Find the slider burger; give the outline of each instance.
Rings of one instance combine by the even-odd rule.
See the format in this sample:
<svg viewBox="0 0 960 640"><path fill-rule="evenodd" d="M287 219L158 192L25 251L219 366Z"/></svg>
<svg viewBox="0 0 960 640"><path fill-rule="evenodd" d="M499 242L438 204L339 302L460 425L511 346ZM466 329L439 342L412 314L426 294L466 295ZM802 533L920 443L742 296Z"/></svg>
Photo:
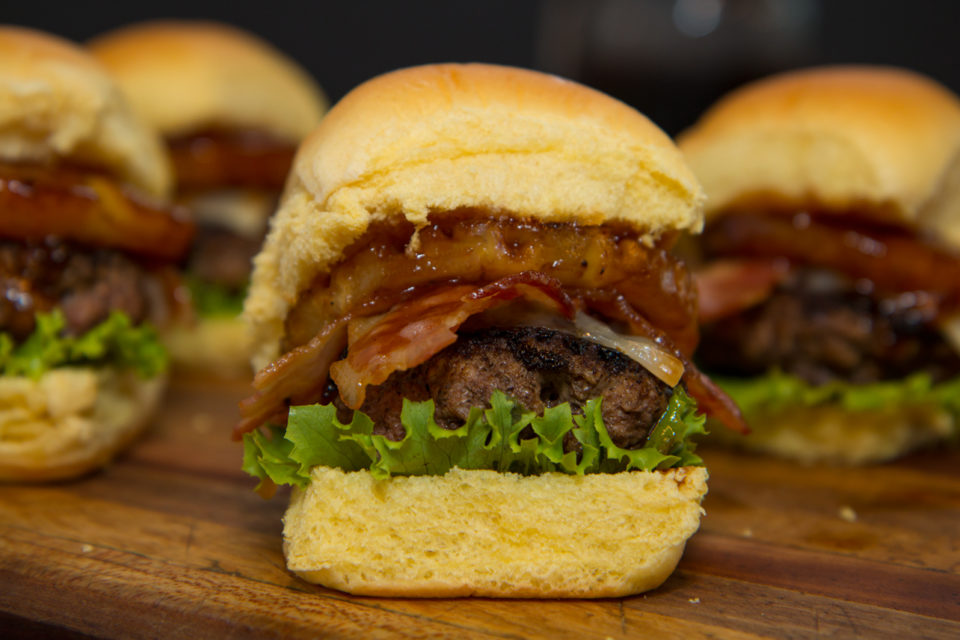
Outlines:
<svg viewBox="0 0 960 640"><path fill-rule="evenodd" d="M706 264L697 272L702 336L698 360L738 402L753 430L750 437L733 439L753 449L808 462L851 464L878 462L956 435L960 408L960 100L937 83L909 71L876 67L831 67L782 74L747 86L722 99L680 138L680 146L708 195L706 228L700 241Z"/></svg>
<svg viewBox="0 0 960 640"><path fill-rule="evenodd" d="M165 336L175 364L188 369L204 370L227 375L248 375L250 340L239 317L250 274L252 258L259 249L300 140L316 126L326 108L326 99L312 78L293 61L257 37L227 25L205 22L155 21L128 26L103 35L89 43L90 51L109 69L137 113L164 136L173 161L179 203L192 210L199 228L187 267L187 282L197 318Z"/></svg>
<svg viewBox="0 0 960 640"><path fill-rule="evenodd" d="M161 203L172 184L168 162L160 140L136 120L105 71L86 52L60 39L23 28L0 27L0 287L0 480L50 480L75 476L103 465L148 422L164 389L166 354L151 326L164 326L177 309L172 296L178 279L173 265L188 252L194 226Z"/></svg>
<svg viewBox="0 0 960 640"><path fill-rule="evenodd" d="M245 313L257 336L255 394L243 402L244 466L268 493L276 483L295 486L285 519L284 548L289 569L309 581L357 594L408 596L602 597L653 589L669 576L698 524L707 475L688 437L703 431L696 404L736 426L737 410L688 361L697 338L694 290L684 266L667 252L678 232L700 228L702 192L669 139L642 115L609 97L568 81L526 70L473 64L425 66L393 72L365 83L346 96L302 144L264 248L257 257Z"/></svg>

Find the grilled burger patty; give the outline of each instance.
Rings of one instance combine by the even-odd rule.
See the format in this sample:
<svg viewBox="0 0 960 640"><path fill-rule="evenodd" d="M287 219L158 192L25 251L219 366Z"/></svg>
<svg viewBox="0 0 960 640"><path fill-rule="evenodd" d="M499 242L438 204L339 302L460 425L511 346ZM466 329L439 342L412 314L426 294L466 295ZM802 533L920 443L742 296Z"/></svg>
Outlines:
<svg viewBox="0 0 960 640"><path fill-rule="evenodd" d="M214 283L235 291L243 289L249 279L251 264L262 243L262 238L248 238L225 228L211 225L200 225L188 261L188 270L204 281Z"/></svg>
<svg viewBox="0 0 960 640"><path fill-rule="evenodd" d="M698 359L703 367L717 374L740 375L760 375L774 367L814 384L843 380L860 384L902 378L915 372L928 372L936 382L960 374L960 358L938 331L934 323L937 313L936 305L918 292L882 297L858 289L856 283L828 269L797 269L761 304L703 327Z"/></svg>
<svg viewBox="0 0 960 640"><path fill-rule="evenodd" d="M588 400L603 396L602 411L604 423L614 443L623 448L640 448L666 408L672 393L670 388L622 353L561 331L537 327L491 328L459 334L457 341L418 367L392 374L385 383L370 389L361 408L375 423L375 432L393 440L401 440L405 432L400 420L403 397L417 402L433 398L436 408L435 418L439 426L452 430L466 423L471 407L488 407L491 394L498 389L517 400L524 408L541 414L545 408L569 402L573 413L582 413L582 407ZM342 402L332 387L327 397L334 400L341 421L348 421L352 413ZM569 434L564 446L567 451L576 449L577 441Z"/></svg>
<svg viewBox="0 0 960 640"><path fill-rule="evenodd" d="M81 334L106 319L113 310L125 312L134 323L166 313L163 289L157 278L121 252L107 249L84 249L52 238L42 242L0 241L0 332L10 333L16 340L24 340L35 328L35 313L59 307L64 315L68 332L75 335Z"/></svg>

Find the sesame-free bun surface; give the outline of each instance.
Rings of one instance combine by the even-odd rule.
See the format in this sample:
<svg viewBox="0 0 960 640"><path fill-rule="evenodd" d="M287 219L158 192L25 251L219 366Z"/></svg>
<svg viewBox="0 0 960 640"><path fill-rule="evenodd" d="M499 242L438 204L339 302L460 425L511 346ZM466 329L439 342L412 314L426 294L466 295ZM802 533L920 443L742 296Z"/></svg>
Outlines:
<svg viewBox="0 0 960 640"><path fill-rule="evenodd" d="M400 597L460 597L464 596L560 598L620 597L656 588L673 572L688 538L699 528L700 503L706 492L707 471L702 467L687 467L662 471L572 476L555 472L531 477L493 471L453 469L444 476L413 476L377 481L366 471L350 472L315 466L307 489L295 489L284 519L284 551L289 569L308 581L355 594Z"/></svg>
<svg viewBox="0 0 960 640"><path fill-rule="evenodd" d="M749 84L721 99L677 140L707 194L707 216L739 207L817 208L839 212L856 211L906 225L949 229L960 247L960 99L931 79L903 69L865 66L835 66L784 73Z"/></svg>
<svg viewBox="0 0 960 640"><path fill-rule="evenodd" d="M327 105L326 99L314 80L291 59L266 42L249 33L227 25L213 22L153 21L124 27L96 38L89 43L90 50L110 71L138 113L165 136L174 136L212 127L260 129L296 144L317 125Z"/></svg>
<svg viewBox="0 0 960 640"><path fill-rule="evenodd" d="M166 385L166 375L142 381L134 372L120 372L109 368L63 367L49 371L37 380L15 376L0 376L0 477L0 481L48 481L77 477L103 466L142 431L154 414Z"/></svg>
<svg viewBox="0 0 960 640"><path fill-rule="evenodd" d="M405 218L418 227L426 224L430 214L468 208L486 215L504 214L519 218L590 225L613 223L631 227L651 238L675 229L700 230L703 193L670 139L643 115L610 97L567 80L527 70L480 64L445 64L402 69L368 81L342 99L301 146L263 251L257 258L245 313L254 326L258 368L276 356L284 318L301 291L339 259L343 251L376 221Z"/></svg>
<svg viewBox="0 0 960 640"><path fill-rule="evenodd" d="M156 196L166 195L173 183L166 153L157 135L135 117L106 71L82 49L60 38L25 28L0 26L0 162L48 163L63 161L104 168L116 177Z"/></svg>

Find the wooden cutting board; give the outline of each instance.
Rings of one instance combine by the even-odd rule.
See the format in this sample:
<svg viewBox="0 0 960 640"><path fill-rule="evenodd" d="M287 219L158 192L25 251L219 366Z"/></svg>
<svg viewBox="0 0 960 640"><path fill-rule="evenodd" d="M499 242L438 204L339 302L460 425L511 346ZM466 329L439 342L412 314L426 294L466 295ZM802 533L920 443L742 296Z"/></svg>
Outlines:
<svg viewBox="0 0 960 640"><path fill-rule="evenodd" d="M926 453L886 466L858 470L806 468L721 452L705 453L711 475L706 517L674 575L657 591L620 600L581 601L417 600L354 597L306 584L285 571L281 550L281 524L285 495L266 502L252 492L253 481L240 471L241 447L228 438L237 400L246 392L240 384L182 383L173 389L156 425L139 443L108 469L79 481L43 486L0 486L0 637L239 638L303 637L600 638L649 637L668 638L835 637L960 638L960 450Z"/></svg>

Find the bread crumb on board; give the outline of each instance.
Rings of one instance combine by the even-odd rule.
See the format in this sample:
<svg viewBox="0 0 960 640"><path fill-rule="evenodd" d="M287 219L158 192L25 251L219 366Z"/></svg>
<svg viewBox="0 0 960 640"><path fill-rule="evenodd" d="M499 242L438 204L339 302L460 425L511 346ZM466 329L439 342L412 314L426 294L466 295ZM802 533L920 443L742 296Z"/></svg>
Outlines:
<svg viewBox="0 0 960 640"><path fill-rule="evenodd" d="M855 522L857 519L857 514L849 505L843 505L839 510L839 517L843 520L847 522Z"/></svg>

